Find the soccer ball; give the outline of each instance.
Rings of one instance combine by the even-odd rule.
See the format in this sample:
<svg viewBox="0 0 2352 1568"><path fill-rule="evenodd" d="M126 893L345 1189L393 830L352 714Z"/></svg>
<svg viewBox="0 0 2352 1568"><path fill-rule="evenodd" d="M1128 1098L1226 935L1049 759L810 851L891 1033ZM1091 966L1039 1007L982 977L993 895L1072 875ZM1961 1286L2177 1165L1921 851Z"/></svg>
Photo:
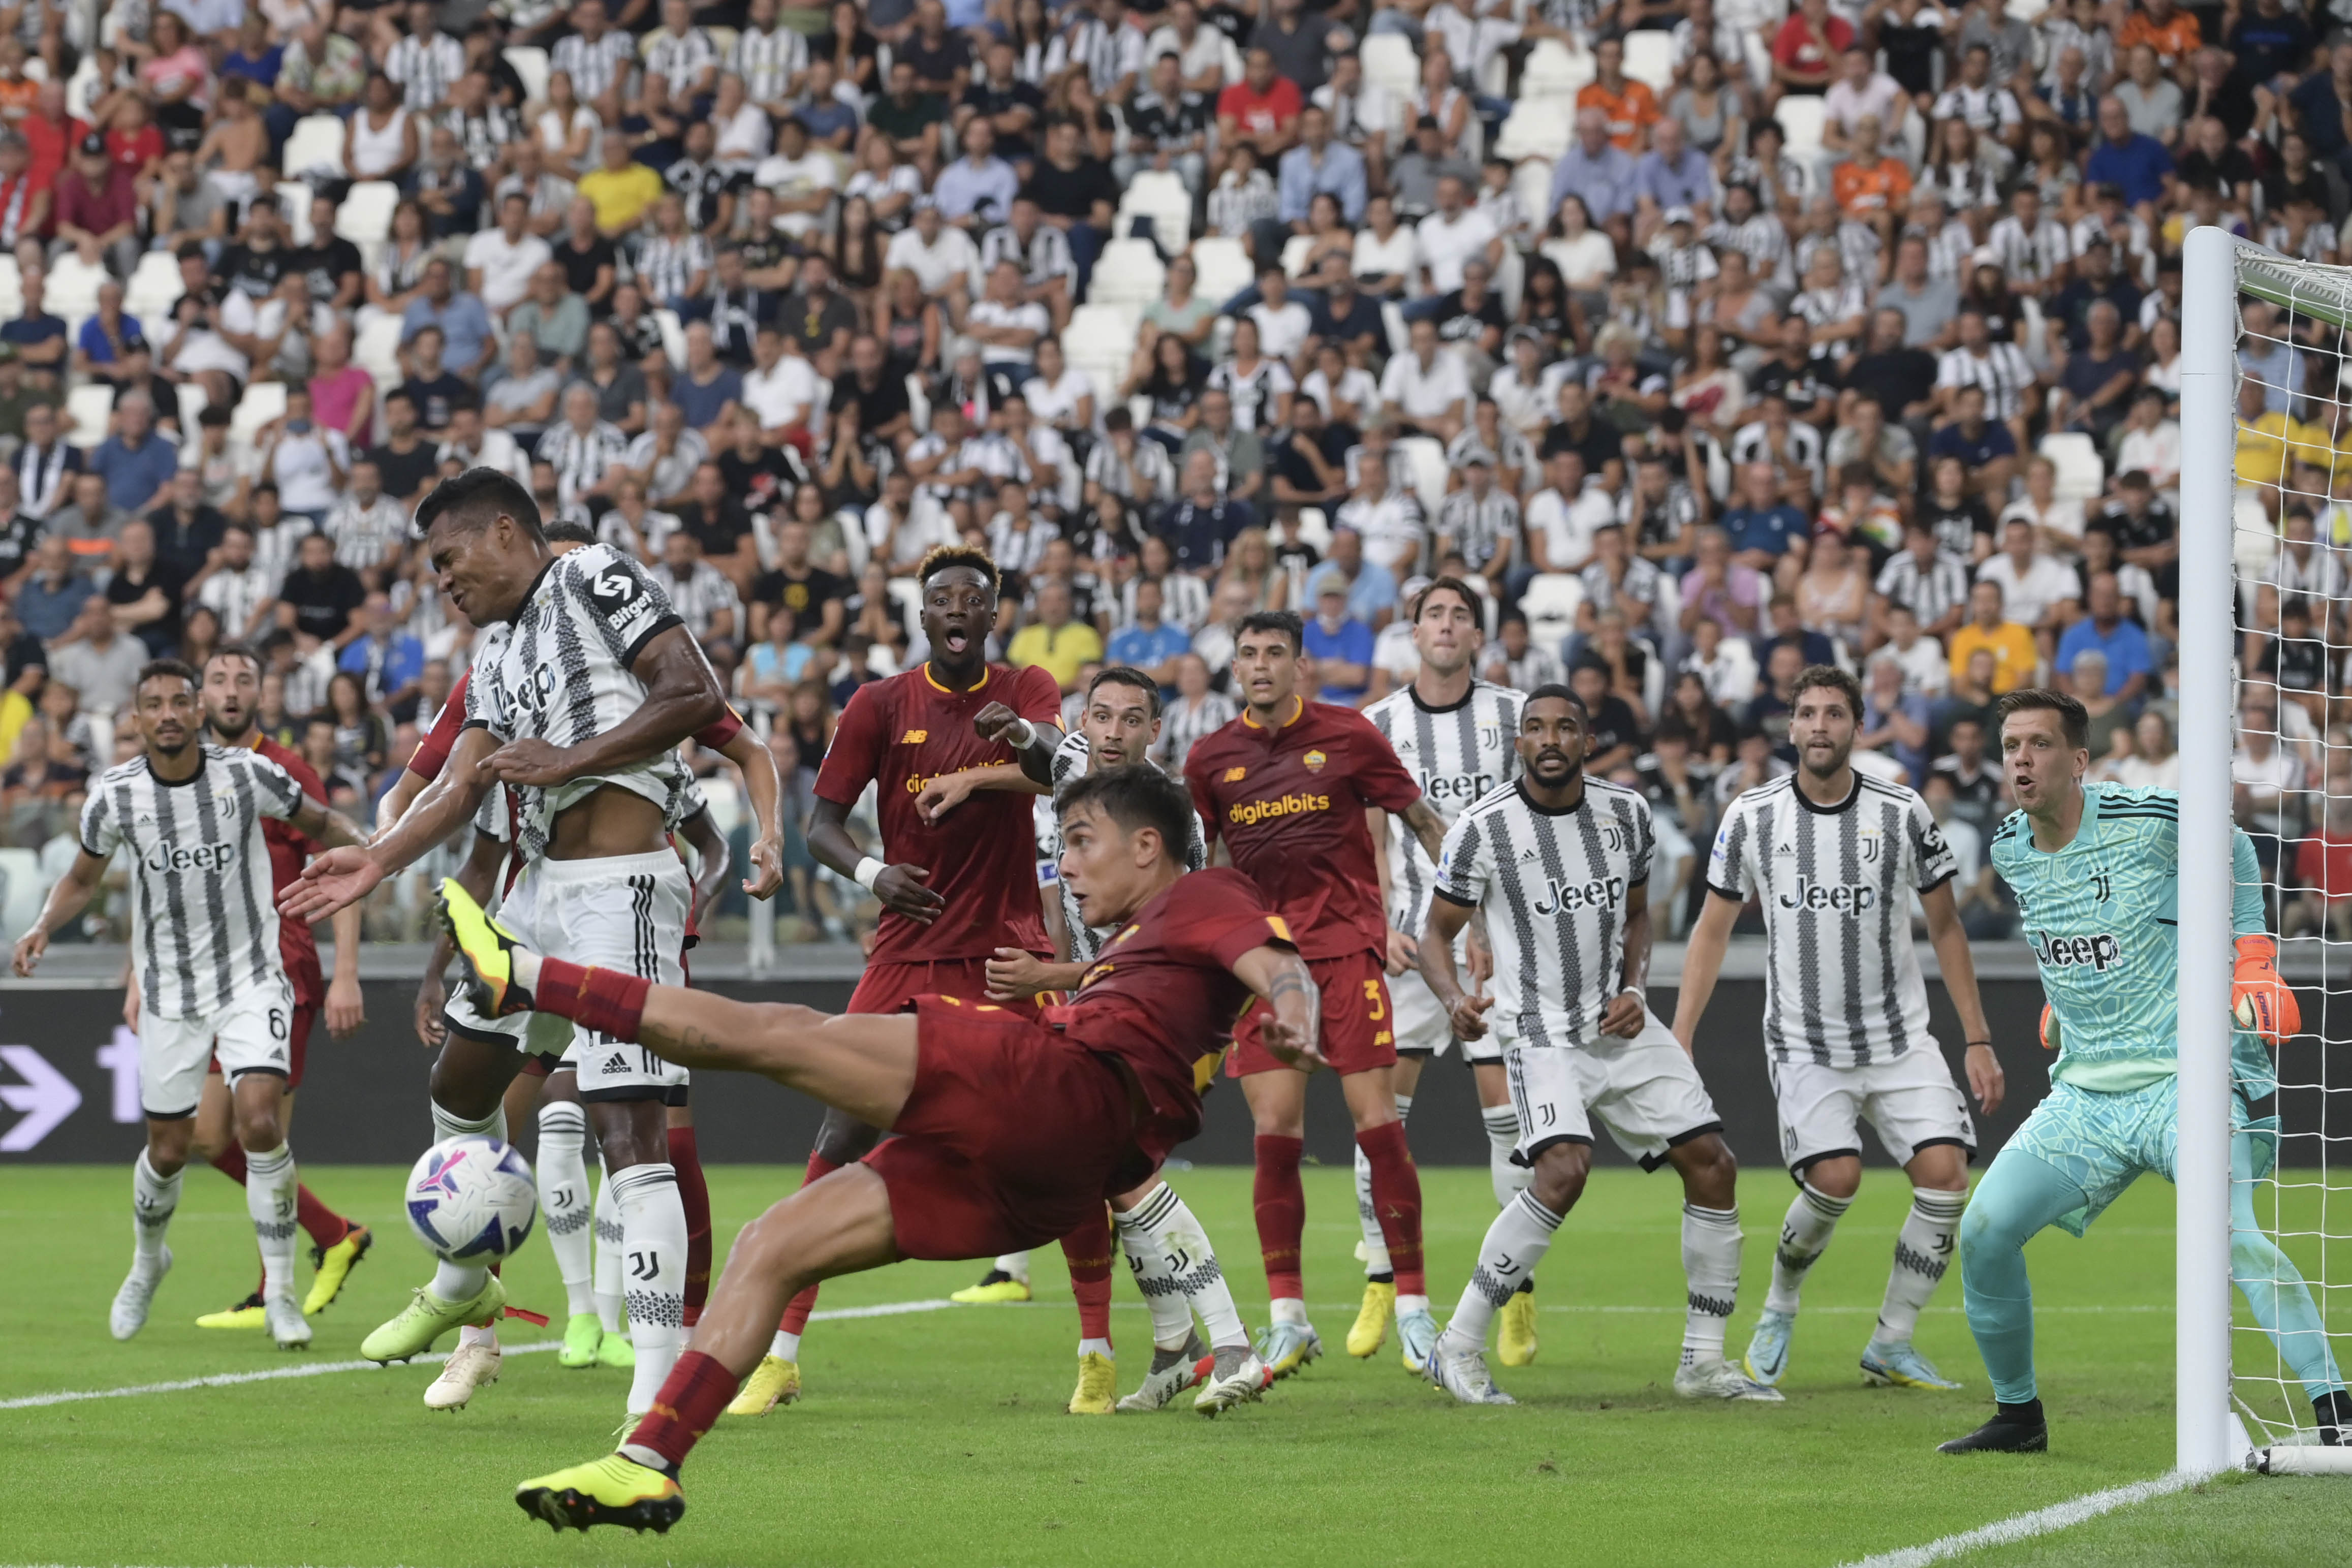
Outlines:
<svg viewBox="0 0 2352 1568"><path fill-rule="evenodd" d="M445 1260L498 1261L518 1250L530 1233L537 1215L535 1184L530 1167L517 1149L490 1136L465 1135L446 1140L426 1152L411 1171L404 1197L411 1228L427 1249Z"/></svg>

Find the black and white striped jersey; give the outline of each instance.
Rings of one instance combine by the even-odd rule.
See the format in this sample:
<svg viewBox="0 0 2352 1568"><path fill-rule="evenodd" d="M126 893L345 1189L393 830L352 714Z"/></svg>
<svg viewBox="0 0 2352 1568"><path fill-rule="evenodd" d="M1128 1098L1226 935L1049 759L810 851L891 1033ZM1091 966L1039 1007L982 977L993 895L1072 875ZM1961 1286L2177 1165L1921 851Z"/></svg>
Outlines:
<svg viewBox="0 0 2352 1568"><path fill-rule="evenodd" d="M1434 895L1467 908L1484 908L1495 963L1492 1021L1508 1045L1575 1047L1591 1043L1607 1004L1621 990L1627 908L1633 890L1647 884L1654 845L1651 809L1639 792L1587 777L1581 802L1570 811L1552 812L1534 804L1518 783L1497 789L1474 804L1448 830Z"/></svg>
<svg viewBox="0 0 2352 1568"><path fill-rule="evenodd" d="M1449 827L1477 800L1517 777L1522 768L1515 746L1524 699L1518 690L1475 679L1461 701L1442 709L1426 706L1412 684L1364 710L1366 719L1384 735L1429 802ZM1400 816L1390 816L1387 852L1391 886L1388 915L1391 927L1417 938L1424 925L1436 871L1426 851Z"/></svg>
<svg viewBox="0 0 2352 1568"><path fill-rule="evenodd" d="M558 747L575 746L622 723L644 703L646 689L630 666L650 639L681 622L660 585L644 566L601 542L557 557L542 571L513 620L489 628L474 663L467 689L467 727L484 726L501 742L536 737ZM686 774L673 751L613 773L584 776L551 788L527 786L520 790L519 841L529 861L543 858L557 814L605 784L625 789L655 802L675 822Z"/></svg>
<svg viewBox="0 0 2352 1568"><path fill-rule="evenodd" d="M1077 728L1067 730L1049 765L1053 794L1042 798L1036 820L1041 867L1050 869L1051 882L1058 895L1070 946L1068 962L1090 963L1099 955L1109 929L1088 928L1081 917L1077 901L1058 873L1058 862L1064 847L1054 803L1064 784L1089 772L1091 746ZM1202 870L1207 863L1207 847L1199 817L1196 813L1190 817L1190 837L1184 855L1187 871Z"/></svg>
<svg viewBox="0 0 2352 1568"><path fill-rule="evenodd" d="M1893 1059L1915 1048L1931 1049L1927 995L1910 935L1911 893L1937 888L1953 877L1958 863L1921 797L1914 790L1856 772L1849 798L1835 808L1813 805L1790 773L1739 795L1726 810L1712 851L1706 879L1713 893L1743 902L1753 893L1761 902L1768 939L1764 1041L1772 1059L1849 1068Z"/></svg>
<svg viewBox="0 0 2352 1568"><path fill-rule="evenodd" d="M96 858L108 858L121 846L130 848L133 918L131 945L140 971L142 1006L164 1018L212 1016L258 987L285 985L268 850L261 826L262 818L289 819L300 808L304 792L278 763L250 750L203 744L201 766L189 779L173 784L154 777L144 753L105 772L89 792L80 819L80 847Z"/></svg>

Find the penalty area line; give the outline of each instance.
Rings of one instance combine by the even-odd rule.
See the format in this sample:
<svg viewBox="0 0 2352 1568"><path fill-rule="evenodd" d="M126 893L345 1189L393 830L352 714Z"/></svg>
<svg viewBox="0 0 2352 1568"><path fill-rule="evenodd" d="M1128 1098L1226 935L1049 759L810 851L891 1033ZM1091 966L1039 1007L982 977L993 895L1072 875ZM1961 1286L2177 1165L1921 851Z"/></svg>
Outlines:
<svg viewBox="0 0 2352 1568"><path fill-rule="evenodd" d="M383 1364L362 1359L304 1363L105 1389L63 1391L0 1400L0 1411L44 1407L98 1400L140 1396L383 1369ZM846 1321L920 1313L957 1308L960 1304L942 1298L824 1310L813 1312L812 1321ZM561 1349L562 1341L549 1340L502 1347L503 1355L537 1353ZM411 1364L437 1365L449 1359L445 1352L416 1356Z"/></svg>
<svg viewBox="0 0 2352 1568"><path fill-rule="evenodd" d="M2088 1494L1925 1543L1852 1562L1843 1568L1922 1568L1983 1548L2012 1544L2077 1525L2116 1510L2176 1493L2195 1484L2201 1478L2176 1471L2161 1477Z"/></svg>

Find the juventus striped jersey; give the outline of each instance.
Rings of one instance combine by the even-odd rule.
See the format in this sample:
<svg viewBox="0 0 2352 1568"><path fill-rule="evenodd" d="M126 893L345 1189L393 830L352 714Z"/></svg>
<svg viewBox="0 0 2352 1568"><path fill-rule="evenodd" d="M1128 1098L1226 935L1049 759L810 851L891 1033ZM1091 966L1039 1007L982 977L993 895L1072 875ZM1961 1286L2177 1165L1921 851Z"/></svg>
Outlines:
<svg viewBox="0 0 2352 1568"><path fill-rule="evenodd" d="M658 583L634 560L601 542L554 558L541 572L512 621L490 627L468 675L466 725L486 727L500 742L541 738L560 748L577 745L620 724L643 703L646 689L630 666L650 639L680 622ZM669 751L613 773L582 777L553 788L524 787L520 792L519 842L530 861L544 858L555 816L566 807L608 784L637 794L659 805L674 822L685 776L675 752Z"/></svg>
<svg viewBox="0 0 2352 1568"><path fill-rule="evenodd" d="M1366 718L1386 737L1428 801L1450 827L1474 803L1517 777L1522 768L1515 746L1524 697L1511 689L1475 679L1461 701L1442 709L1426 706L1412 684L1364 710ZM1388 823L1387 853L1391 888L1388 915L1391 927L1417 938L1424 926L1436 872L1424 847L1398 817Z"/></svg>
<svg viewBox="0 0 2352 1568"><path fill-rule="evenodd" d="M1091 963L1099 954L1108 931L1086 926L1076 898L1059 877L1057 864L1064 847L1054 801L1066 784L1089 772L1092 749L1082 733L1074 728L1067 731L1050 763L1050 775L1054 795L1044 797L1038 820L1040 859L1058 894L1070 947L1068 962ZM1206 845L1197 813L1190 820L1190 835L1185 851L1185 870L1199 871L1207 864Z"/></svg>
<svg viewBox="0 0 2352 1568"><path fill-rule="evenodd" d="M281 766L251 750L203 744L199 770L187 780L173 783L155 778L144 753L104 772L89 795L80 820L80 847L102 860L125 845L132 854L133 932L143 1006L168 1019L215 1015L258 986L286 986L264 818L290 819L302 805L303 790Z"/></svg>
<svg viewBox="0 0 2352 1568"><path fill-rule="evenodd" d="M1893 1059L1916 1047L1933 1050L1926 988L1910 937L1910 892L1931 890L1953 878L1958 862L1916 792L1856 772L1852 794L1837 807L1814 805L1790 773L1744 793L1727 808L1713 849L1706 879L1713 893L1744 903L1752 893L1761 901L1768 939L1764 1041L1771 1059L1849 1068Z"/></svg>
<svg viewBox="0 0 2352 1568"><path fill-rule="evenodd" d="M1594 1040L1606 1003L1621 990L1627 902L1633 890L1648 880L1654 841L1649 805L1638 792L1588 776L1580 803L1570 811L1550 812L1527 796L1523 781L1495 790L1465 811L1447 834L1433 894L1463 907L1484 908L1495 963L1493 1021L1508 1043L1534 1047L1579 1047Z"/></svg>

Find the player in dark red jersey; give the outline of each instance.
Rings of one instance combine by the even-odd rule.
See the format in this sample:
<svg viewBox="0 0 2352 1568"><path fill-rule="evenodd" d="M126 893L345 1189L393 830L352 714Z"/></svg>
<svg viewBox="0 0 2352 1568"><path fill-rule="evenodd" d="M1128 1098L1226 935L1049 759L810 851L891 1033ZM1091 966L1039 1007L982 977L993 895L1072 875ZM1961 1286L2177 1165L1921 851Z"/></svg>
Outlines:
<svg viewBox="0 0 2352 1568"><path fill-rule="evenodd" d="M1016 746L1042 737L1048 750L1060 742L1060 689L1047 671L988 663L985 648L998 611L999 573L986 552L961 545L936 548L917 567L928 660L895 677L859 687L844 710L819 771L807 843L816 860L871 890L884 906L874 947L847 1009L852 1014L900 1014L923 994L986 1001L988 961L1005 947L1051 958L1035 869L1031 797L996 791L977 795L950 819L929 820L918 804L927 783L942 774L1016 762ZM1081 1312L1080 1377L1072 1412L1109 1414L1117 1395L1109 1329L1112 1243L1107 1209L1098 1208L1064 1245ZM799 1341L816 1297L814 1287L789 1302L769 1350L730 1412L756 1415L799 1395ZM828 1112L806 1168L810 1183L867 1154L880 1135L875 1127L837 1110ZM877 788L883 858L866 858L845 827L849 814L869 784ZM1034 1002L1005 1004L1034 1015Z"/></svg>
<svg viewBox="0 0 2352 1568"><path fill-rule="evenodd" d="M335 938L335 973L331 985L322 976L316 938L307 921L287 918L279 921L280 951L295 1001L289 1033L289 1069L280 1111L281 1125L290 1128L296 1094L304 1078L308 1038L322 1014L333 1038L349 1038L365 1023L358 974L359 910L338 911L330 922ZM238 645L215 651L205 666L200 694L210 740L225 747L250 747L285 769L311 798L326 799L326 790L313 770L295 752L257 730L260 666L257 656ZM301 1307L306 1318L323 1310L340 1293L352 1268L363 1258L373 1239L369 1229L337 1214L303 1185L298 1187L297 1219L312 1242L315 1279ZM245 1152L232 1134L228 1089L216 1064L206 1078L196 1118L194 1149L218 1170L243 1185L247 1176ZM273 893L297 881L309 857L321 847L284 822L265 818L262 830L271 858ZM260 1330L267 1325L259 1288L236 1306L198 1317L199 1328ZM135 1030L140 999L135 965L126 984L124 1021Z"/></svg>
<svg viewBox="0 0 2352 1568"><path fill-rule="evenodd" d="M1378 856L1365 811L1375 806L1398 816L1436 859L1445 827L1384 736L1355 710L1307 700L1297 690L1302 624L1291 612L1257 612L1242 620L1234 658L1234 686L1246 705L1241 717L1195 743L1185 759L1186 779L1211 842L1222 841L1234 866L1251 876L1288 923L1320 989L1324 1055L1339 1075L1370 1173L1372 1197L1395 1274L1397 1321L1405 1365L1418 1375L1438 1334L1428 1303L1423 1260L1420 1187L1395 1105L1392 1078L1396 1054L1385 971L1387 928L1380 890ZM1276 1376L1286 1375L1320 1353L1320 1341L1305 1314L1301 1269L1304 1200L1300 1175L1307 1078L1265 1048L1258 1031L1265 1014L1257 1008L1236 1026L1229 1071L1240 1079L1255 1124L1254 1201L1272 1305L1258 1352Z"/></svg>
<svg viewBox="0 0 2352 1568"><path fill-rule="evenodd" d="M970 1258L1036 1245L1064 1234L1199 1130L1201 1051L1255 994L1272 1008L1256 1038L1274 1059L1319 1067L1316 987L1286 928L1248 878L1231 868L1183 871L1192 805L1177 783L1149 765L1110 769L1072 783L1062 798L1063 868L1089 925L1118 930L1074 995L1035 1021L1006 1007L926 994L912 1014L826 1016L798 1006L737 1003L536 954L499 932L458 889L445 898L474 997L486 1013L549 1010L691 1068L756 1071L895 1135L856 1164L803 1187L742 1232L688 1351L617 1454L522 1484L518 1502L557 1528L608 1523L666 1528L684 1512L676 1470L758 1360L778 1306L806 1284L909 1258ZM1254 1369L1233 1396L1254 1396Z"/></svg>

